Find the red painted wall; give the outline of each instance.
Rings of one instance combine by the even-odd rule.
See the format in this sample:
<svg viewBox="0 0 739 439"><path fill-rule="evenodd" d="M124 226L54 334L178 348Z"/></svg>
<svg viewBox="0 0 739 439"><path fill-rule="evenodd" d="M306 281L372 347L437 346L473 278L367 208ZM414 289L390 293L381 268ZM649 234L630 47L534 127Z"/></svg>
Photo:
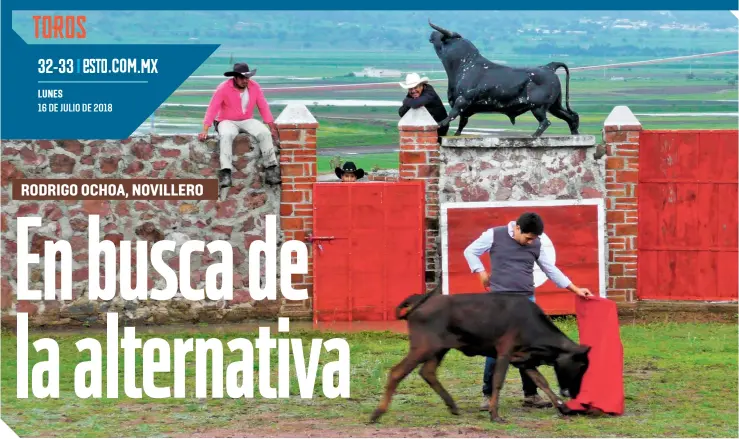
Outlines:
<svg viewBox="0 0 739 439"><path fill-rule="evenodd" d="M598 233L598 205L524 206L513 207L456 207L450 206L446 208L446 234L447 244L443 256L448 265L448 285L450 294L485 291L476 274L472 274L463 253L464 249L488 228L506 224L510 221L517 219L520 214L527 211L533 211L541 215L545 225L545 234L550 238L556 253L556 264L577 286L589 288L594 294L599 294L599 264L602 257L599 251ZM552 281L547 280L535 290L536 301L548 314L574 314L575 310L574 294L566 290L558 288ZM486 252L481 258L486 269L490 272L489 256Z"/></svg>
<svg viewBox="0 0 739 439"><path fill-rule="evenodd" d="M737 230L739 226L737 219L738 174L737 147L739 139L736 130L716 131L645 131L641 132L639 152L640 156L638 206L639 212L638 235L638 285L637 294L640 299L737 301L737 277Z"/></svg>
<svg viewBox="0 0 739 439"><path fill-rule="evenodd" d="M335 239L313 241L314 275L314 321L372 321L395 320L395 307L410 295L423 293L425 289L424 244L424 182L401 182L381 183L319 183L314 185L314 238L331 237Z"/></svg>

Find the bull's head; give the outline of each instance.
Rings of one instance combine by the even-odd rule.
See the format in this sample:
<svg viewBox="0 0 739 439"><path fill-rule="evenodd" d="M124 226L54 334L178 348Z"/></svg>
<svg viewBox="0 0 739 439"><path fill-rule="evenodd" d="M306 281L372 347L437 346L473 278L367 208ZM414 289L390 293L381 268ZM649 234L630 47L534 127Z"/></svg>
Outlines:
<svg viewBox="0 0 739 439"><path fill-rule="evenodd" d="M592 347L580 345L573 351L560 354L557 358L554 364L554 368L562 396L576 398L581 390L582 380L589 365L588 353Z"/></svg>
<svg viewBox="0 0 739 439"><path fill-rule="evenodd" d="M434 24L429 21L429 25L435 30L431 34L429 40L434 47L437 55L443 62L449 62L453 63L460 60L479 53L476 47L468 40L462 37L459 33L450 31Z"/></svg>

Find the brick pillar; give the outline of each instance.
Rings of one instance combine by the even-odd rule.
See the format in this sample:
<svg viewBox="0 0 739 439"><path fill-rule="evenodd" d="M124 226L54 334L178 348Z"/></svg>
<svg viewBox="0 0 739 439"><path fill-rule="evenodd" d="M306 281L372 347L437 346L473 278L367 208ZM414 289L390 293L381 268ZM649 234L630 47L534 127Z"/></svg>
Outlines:
<svg viewBox="0 0 739 439"><path fill-rule="evenodd" d="M603 139L606 145L606 221L608 257L607 255L608 277L607 294L610 299L618 301L634 301L637 297L637 226L638 222L637 203L639 141L642 125L627 106L616 106L604 122Z"/></svg>
<svg viewBox="0 0 739 439"><path fill-rule="evenodd" d="M440 146L437 140L437 124L426 108L422 107L408 111L398 124L400 135L399 180L421 180L425 182L425 216L426 250L425 254L426 266L425 280L428 290L436 285L441 268L439 237L439 182L440 160Z"/></svg>
<svg viewBox="0 0 739 439"><path fill-rule="evenodd" d="M292 283L294 288L307 288L310 298L302 303L291 301L285 302L279 314L283 316L308 317L312 314L313 276L312 247L305 239L311 234L313 223L313 185L316 181L317 175L316 152L316 134L318 122L304 105L289 104L276 119L281 145L280 158L281 176L280 227L285 241L294 240L305 242L308 247L308 275L293 275Z"/></svg>

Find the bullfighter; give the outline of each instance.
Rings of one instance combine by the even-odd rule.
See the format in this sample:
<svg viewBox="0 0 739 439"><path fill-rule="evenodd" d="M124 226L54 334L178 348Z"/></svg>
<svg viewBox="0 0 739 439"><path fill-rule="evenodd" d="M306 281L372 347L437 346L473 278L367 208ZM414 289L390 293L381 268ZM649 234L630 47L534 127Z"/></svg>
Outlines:
<svg viewBox="0 0 739 439"><path fill-rule="evenodd" d="M593 296L589 289L576 286L556 267L549 252L541 251L541 239L544 229L544 223L539 214L528 212L523 214L515 221L511 221L507 225L490 228L484 232L463 251L472 273L478 273L481 282L492 293L519 293L534 302L534 279L533 272L535 263L539 266L549 279L559 287L564 288L582 297ZM536 383L520 369L524 396L524 406L540 408L551 407L551 403L538 396ZM495 358L487 357L484 370L482 390L484 399L480 411L489 410L489 401L493 392L493 377L495 365ZM485 269L479 257L485 252L489 253L492 277Z"/></svg>
<svg viewBox="0 0 739 439"><path fill-rule="evenodd" d="M411 108L415 109L425 107L437 123L445 119L448 115L442 101L432 86L428 84L429 78L425 77L421 78L417 73L411 73L406 76L405 82L398 83L403 89L407 90L407 94L398 112L401 119ZM449 125L437 128L438 142L441 143L441 137L446 135L449 129Z"/></svg>
<svg viewBox="0 0 739 439"><path fill-rule="evenodd" d="M209 127L215 123L215 129L219 136L220 159L219 184L221 188L231 186L231 181L233 141L239 133L247 133L256 138L265 170L265 183L274 185L281 183L280 172L276 149L279 140L274 119L260 85L250 78L256 74L257 69L251 70L247 63L236 63L231 71L225 72L223 76L232 77L219 84L214 93L204 116L203 129L198 138L202 141L207 138ZM264 123L253 118L254 106L258 108Z"/></svg>

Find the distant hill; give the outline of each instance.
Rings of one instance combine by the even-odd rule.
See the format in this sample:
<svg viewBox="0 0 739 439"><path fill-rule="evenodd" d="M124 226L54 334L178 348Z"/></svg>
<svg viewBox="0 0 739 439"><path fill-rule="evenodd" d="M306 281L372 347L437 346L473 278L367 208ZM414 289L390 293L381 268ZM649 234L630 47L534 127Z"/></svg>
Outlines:
<svg viewBox="0 0 739 439"><path fill-rule="evenodd" d="M501 53L600 56L671 56L710 51L737 49L737 19L728 11L409 11L156 11L89 11L87 15L90 42L101 43L121 42L132 43L150 42L163 43L185 42L216 43L225 46L270 49L322 49L415 51L427 44L430 31L427 21L430 17L436 24L454 30L471 39L483 50ZM15 12L13 28L28 37L33 30L29 12Z"/></svg>

